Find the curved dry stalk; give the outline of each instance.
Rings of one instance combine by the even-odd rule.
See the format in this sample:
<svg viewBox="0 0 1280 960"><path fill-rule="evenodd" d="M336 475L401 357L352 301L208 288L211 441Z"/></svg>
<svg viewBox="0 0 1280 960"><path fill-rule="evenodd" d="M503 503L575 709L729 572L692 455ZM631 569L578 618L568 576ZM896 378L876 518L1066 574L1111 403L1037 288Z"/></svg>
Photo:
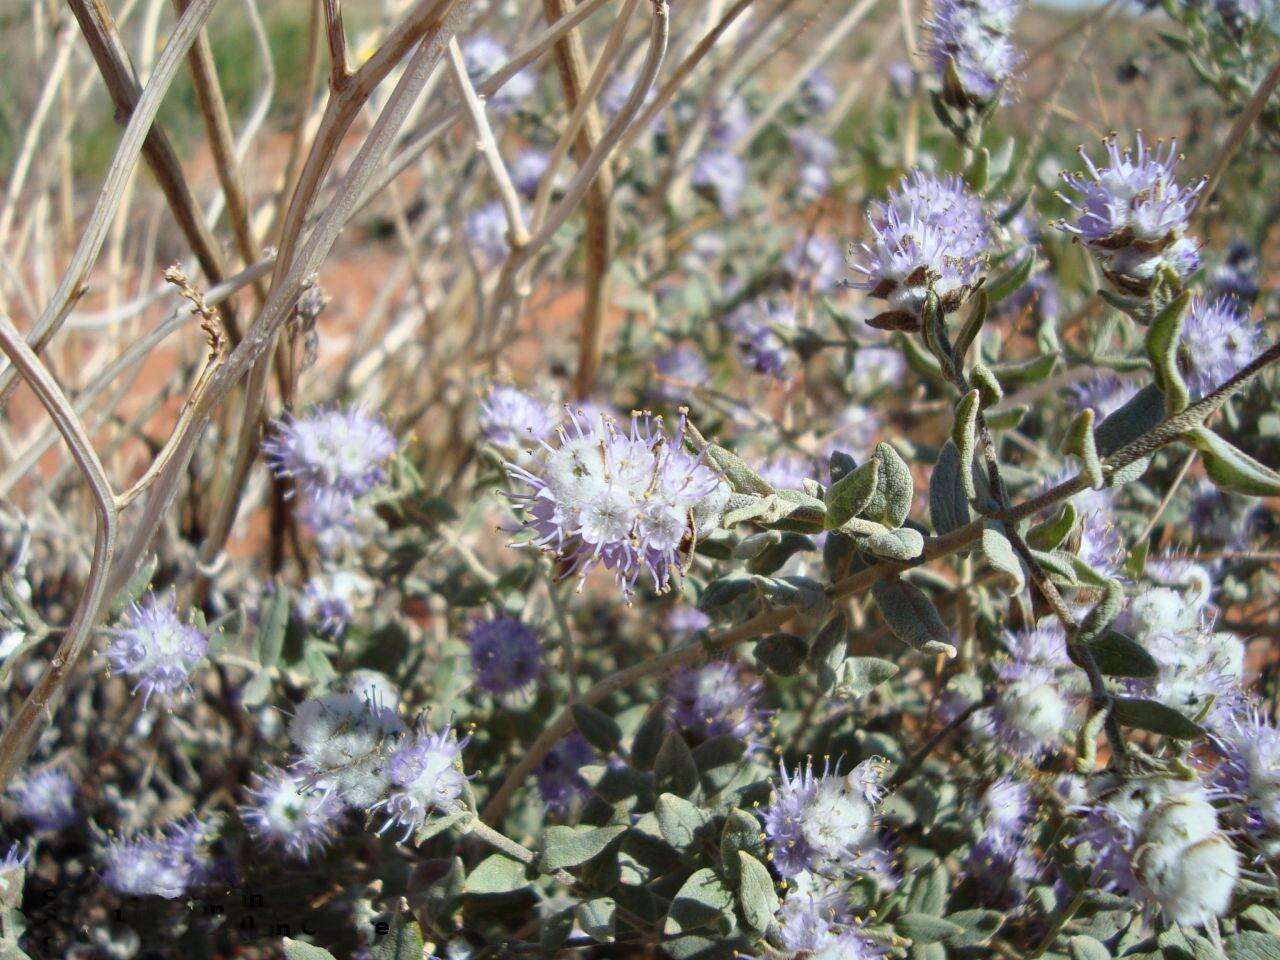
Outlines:
<svg viewBox="0 0 1280 960"><path fill-rule="evenodd" d="M43 723L52 716L65 684L88 645L90 635L107 595L108 576L115 550L118 526L115 499L109 480L88 435L64 393L7 316L0 314L0 345L14 367L31 388L62 435L86 481L95 506L96 518L94 551L86 583L70 622L54 656L0 736L0 790L4 790L16 768L23 763L32 749Z"/></svg>
<svg viewBox="0 0 1280 960"><path fill-rule="evenodd" d="M193 0L192 5L179 20L156 64L153 74L134 106L90 218L75 252L52 297L30 331L27 341L37 355L58 330L75 302L83 293L86 280L106 238L112 220L129 179L137 163L158 109L186 54L218 0ZM0 372L0 406L9 398L16 376L16 369L11 364Z"/></svg>

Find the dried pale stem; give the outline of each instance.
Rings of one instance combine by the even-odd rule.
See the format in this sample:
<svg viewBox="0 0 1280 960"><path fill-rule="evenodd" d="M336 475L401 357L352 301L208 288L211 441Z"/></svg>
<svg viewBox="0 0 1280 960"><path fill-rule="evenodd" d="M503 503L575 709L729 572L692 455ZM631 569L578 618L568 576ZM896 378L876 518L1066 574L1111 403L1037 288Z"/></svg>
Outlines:
<svg viewBox="0 0 1280 960"><path fill-rule="evenodd" d="M94 549L88 576L70 622L54 656L0 737L0 790L4 790L17 767L26 761L42 726L51 717L65 685L88 644L91 631L107 595L108 576L116 546L117 514L112 488L85 428L51 374L7 317L0 314L0 347L40 401L61 433L87 483L95 507L96 517Z"/></svg>

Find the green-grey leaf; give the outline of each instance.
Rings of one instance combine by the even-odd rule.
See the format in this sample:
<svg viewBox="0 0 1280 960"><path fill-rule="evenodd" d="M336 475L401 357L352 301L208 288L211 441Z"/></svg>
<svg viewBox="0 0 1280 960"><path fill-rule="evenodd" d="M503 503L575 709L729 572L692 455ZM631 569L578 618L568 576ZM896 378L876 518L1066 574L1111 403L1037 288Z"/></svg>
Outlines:
<svg viewBox="0 0 1280 960"><path fill-rule="evenodd" d="M877 581L872 588L872 593L890 629L898 639L915 649L930 653L942 652L953 658L957 650L949 641L949 633L932 601L916 586L899 577Z"/></svg>
<svg viewBox="0 0 1280 960"><path fill-rule="evenodd" d="M963 932L960 926L946 919L926 913L905 913L895 924L897 930L903 935L910 938L914 943L925 944L939 942Z"/></svg>
<svg viewBox="0 0 1280 960"><path fill-rule="evenodd" d="M335 960L332 954L327 950L317 946L285 937L281 942L286 960Z"/></svg>
<svg viewBox="0 0 1280 960"><path fill-rule="evenodd" d="M1111 954L1107 947L1095 938L1085 935L1072 936L1069 942L1071 960L1111 960Z"/></svg>
<svg viewBox="0 0 1280 960"><path fill-rule="evenodd" d="M884 529L873 532L857 541L858 547L879 558L905 562L920 556L924 548L924 538L920 532L909 527L901 527L897 529Z"/></svg>
<svg viewBox="0 0 1280 960"><path fill-rule="evenodd" d="M1280 474L1237 448L1209 429L1197 426L1188 435L1189 442L1200 451L1206 472L1215 485L1222 490L1258 497L1280 495Z"/></svg>
<svg viewBox="0 0 1280 960"><path fill-rule="evenodd" d="M991 567L999 574L998 581L1007 591L1013 594L1020 593L1025 584L1022 565L1011 543L998 524L989 520L984 526L980 542L983 555Z"/></svg>
<svg viewBox="0 0 1280 960"><path fill-rule="evenodd" d="M1165 399L1158 386L1150 384L1140 390L1122 406L1107 417L1095 428L1094 435L1098 452L1103 458L1112 454L1158 425L1165 417Z"/></svg>
<svg viewBox="0 0 1280 960"><path fill-rule="evenodd" d="M857 515L867 508L878 485L881 463L879 459L873 458L843 476L826 490L824 498L827 510L825 523L828 530L839 528L849 519Z"/></svg>
<svg viewBox="0 0 1280 960"><path fill-rule="evenodd" d="M758 641L754 650L755 658L771 671L781 676L794 676L800 671L808 655L808 646L801 637L788 633L775 633Z"/></svg>
<svg viewBox="0 0 1280 960"><path fill-rule="evenodd" d="M875 456L881 463L878 473L876 488L864 512L868 518L883 523L890 528L899 528L908 516L914 493L913 480L908 465L890 444L882 442L877 445Z"/></svg>
<svg viewBox="0 0 1280 960"><path fill-rule="evenodd" d="M1057 351L1049 351L1033 358L1019 362L1002 364L994 371L1002 391L1006 393L1045 380L1053 373L1060 356Z"/></svg>
<svg viewBox="0 0 1280 960"><path fill-rule="evenodd" d="M1093 427L1095 413L1092 408L1086 408L1079 413L1070 426L1064 447L1065 452L1079 458L1082 462L1085 474L1089 480L1090 486L1094 489L1101 489L1105 482L1101 460L1098 454Z"/></svg>
<svg viewBox="0 0 1280 960"><path fill-rule="evenodd" d="M975 389L961 398L957 405L952 428L951 440L959 459L959 478L967 499L971 501L977 497L972 471L977 439L977 421L980 410L980 392Z"/></svg>
<svg viewBox="0 0 1280 960"><path fill-rule="evenodd" d="M1035 249L1031 248L1030 253L1007 271L989 282L984 287L990 303L994 305L1017 291L1029 278L1037 259Z"/></svg>
<svg viewBox="0 0 1280 960"><path fill-rule="evenodd" d="M772 878L767 869L751 854L741 850L737 853L739 864L739 876L738 893L744 916L751 927L762 934L769 928L780 905Z"/></svg>
<svg viewBox="0 0 1280 960"><path fill-rule="evenodd" d="M1224 951L1230 960L1280 960L1280 940L1269 934L1252 931L1243 931L1226 938L1224 945Z"/></svg>
<svg viewBox="0 0 1280 960"><path fill-rule="evenodd" d="M1003 390L999 380L987 365L976 361L970 371L970 378L980 394L980 405L984 409L998 403L1003 397Z"/></svg>
<svg viewBox="0 0 1280 960"><path fill-rule="evenodd" d="M735 808L726 818L720 840L720 854L725 878L731 883L737 883L739 867L738 853L743 850L759 860L766 855L760 821L746 811Z"/></svg>
<svg viewBox="0 0 1280 960"><path fill-rule="evenodd" d="M425 954L425 939L421 929L409 910L407 901L401 897L391 917L389 933L377 938L371 948L372 960L420 960Z"/></svg>
<svg viewBox="0 0 1280 960"><path fill-rule="evenodd" d="M935 532L941 536L969 523L972 517L965 488L965 478L967 472L969 485L973 485L972 472L963 470L961 458L953 441L948 439L941 449L929 481L929 502L930 516Z"/></svg>
<svg viewBox="0 0 1280 960"><path fill-rule="evenodd" d="M484 860L466 877L463 890L468 893L482 895L508 893L522 888L528 885L525 865L510 857L500 854L492 854Z"/></svg>
<svg viewBox="0 0 1280 960"><path fill-rule="evenodd" d="M611 753L617 750L623 735L616 721L596 708L576 702L571 709L574 722L578 730L587 741L603 753Z"/></svg>
<svg viewBox="0 0 1280 960"><path fill-rule="evenodd" d="M945 920L961 928L961 932L948 937L946 941L948 946L956 948L971 948L985 945L1001 927L1005 917L997 911L986 909L971 909L948 914Z"/></svg>
<svg viewBox="0 0 1280 960"><path fill-rule="evenodd" d="M836 678L832 694L839 698L851 699L861 697L879 685L891 679L898 673L900 668L892 662L874 657L848 657L842 661L836 669Z"/></svg>
<svg viewBox="0 0 1280 960"><path fill-rule="evenodd" d="M544 872L550 873L560 869L578 866L596 857L629 828L625 825L612 825L597 827L583 826L551 826L546 829L539 865Z"/></svg>
<svg viewBox="0 0 1280 960"><path fill-rule="evenodd" d="M1182 293L1157 313L1148 327L1145 339L1145 346L1148 358L1152 365L1157 385L1161 388L1166 400L1166 413L1175 415L1189 404L1188 388L1178 368L1177 359L1178 346L1181 338L1186 310L1190 300L1190 291Z"/></svg>
<svg viewBox="0 0 1280 960"><path fill-rule="evenodd" d="M1026 541L1032 548L1043 551L1049 551L1058 548L1074 528L1078 515L1074 506L1069 501L1062 504L1054 516L1032 527L1026 534Z"/></svg>
<svg viewBox="0 0 1280 960"><path fill-rule="evenodd" d="M1176 710L1158 701L1140 698L1118 697L1113 701L1112 715L1122 725L1150 731L1177 739L1196 739L1204 734L1203 728Z"/></svg>
<svg viewBox="0 0 1280 960"><path fill-rule="evenodd" d="M704 811L684 798L668 793L663 793L658 797L655 807L655 813L663 840L678 850L685 850L695 842L699 833L709 823L709 815Z"/></svg>
<svg viewBox="0 0 1280 960"><path fill-rule="evenodd" d="M698 785L698 771L693 757L682 735L677 730L670 730L663 742L654 763L654 773L658 788L680 796L690 796Z"/></svg>
<svg viewBox="0 0 1280 960"><path fill-rule="evenodd" d="M688 878L674 898L664 925L664 932L670 936L715 925L722 928L728 926L728 914L733 908L733 896L711 869L704 868L697 871Z"/></svg>
<svg viewBox="0 0 1280 960"><path fill-rule="evenodd" d="M917 873L913 882L907 904L908 911L936 916L941 916L944 912L949 886L948 874L945 867L938 862Z"/></svg>
<svg viewBox="0 0 1280 960"><path fill-rule="evenodd" d="M272 667L278 663L283 646L289 615L290 605L288 592L281 588L277 588L271 598L254 638L254 651L256 659L264 667Z"/></svg>
<svg viewBox="0 0 1280 960"><path fill-rule="evenodd" d="M603 943L613 942L614 936L616 903L612 898L600 897L578 904L576 911L576 918L583 931L595 941Z"/></svg>
<svg viewBox="0 0 1280 960"><path fill-rule="evenodd" d="M1114 630L1106 630L1096 639L1086 643L1101 673L1110 676L1140 678L1154 677L1158 672L1158 664L1150 654L1136 641Z"/></svg>

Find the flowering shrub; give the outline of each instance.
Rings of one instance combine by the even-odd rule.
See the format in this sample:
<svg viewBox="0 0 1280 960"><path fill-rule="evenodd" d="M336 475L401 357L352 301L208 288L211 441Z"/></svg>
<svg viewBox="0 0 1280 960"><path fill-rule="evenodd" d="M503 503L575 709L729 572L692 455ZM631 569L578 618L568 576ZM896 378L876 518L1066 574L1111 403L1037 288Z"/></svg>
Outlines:
<svg viewBox="0 0 1280 960"><path fill-rule="evenodd" d="M117 11L75 0L12 15L0 45L14 60L0 205L0 504L0 958L480 958L1255 960L1280 957L1280 657L1275 647L1280 443L1270 265L1280 124L1275 10L1238 1L1049 11L1010 0L942 0L924 5L578 0L303 6L303 17L250 0L209 21L213 0ZM86 140L103 89L125 128L96 169Z"/></svg>

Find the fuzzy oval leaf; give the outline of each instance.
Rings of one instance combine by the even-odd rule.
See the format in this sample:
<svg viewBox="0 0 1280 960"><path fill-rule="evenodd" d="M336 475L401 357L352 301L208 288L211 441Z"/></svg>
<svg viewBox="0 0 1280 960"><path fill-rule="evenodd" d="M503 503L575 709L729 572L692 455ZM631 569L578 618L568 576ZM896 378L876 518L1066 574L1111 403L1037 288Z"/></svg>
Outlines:
<svg viewBox="0 0 1280 960"><path fill-rule="evenodd" d="M1158 386L1150 384L1140 390L1123 405L1108 416L1095 428L1094 437L1097 451L1103 458L1112 454L1159 424L1165 417L1166 410L1164 397Z"/></svg>
<svg viewBox="0 0 1280 960"><path fill-rule="evenodd" d="M825 491L826 516L825 525L828 530L839 528L849 519L857 515L867 508L878 486L881 467L881 460L873 458L843 475Z"/></svg>
<svg viewBox="0 0 1280 960"><path fill-rule="evenodd" d="M879 521L891 528L899 528L908 516L914 492L914 484L908 465L890 444L882 442L876 447L875 456L881 463L875 492L864 511L868 518Z"/></svg>
<svg viewBox="0 0 1280 960"><path fill-rule="evenodd" d="M1255 497L1280 496L1280 474L1240 450L1212 431L1198 426L1188 435L1190 442L1200 451L1207 475L1219 489Z"/></svg>
<svg viewBox="0 0 1280 960"><path fill-rule="evenodd" d="M658 797L655 807L655 813L663 840L678 850L688 849L696 840L698 833L709 823L709 815L704 811L684 798L668 793L663 793Z"/></svg>
<svg viewBox="0 0 1280 960"><path fill-rule="evenodd" d="M749 853L739 850L737 854L739 865L738 897L745 917L749 925L762 934L769 928L780 905L772 878L765 866Z"/></svg>
<svg viewBox="0 0 1280 960"><path fill-rule="evenodd" d="M898 639L917 650L930 653L944 652L949 657L955 657L956 649L949 641L949 633L932 601L917 587L903 579L887 579L876 582L872 588L873 595L889 628Z"/></svg>
<svg viewBox="0 0 1280 960"><path fill-rule="evenodd" d="M576 702L571 709L574 723L580 733L590 744L603 753L612 753L618 748L622 737L621 729L615 720L596 708Z"/></svg>
<svg viewBox="0 0 1280 960"><path fill-rule="evenodd" d="M935 532L939 535L943 535L969 523L972 519L965 482L967 473L969 485L973 485L972 470L965 471L957 448L953 440L947 440L941 449L929 481L929 504L930 516Z"/></svg>
<svg viewBox="0 0 1280 960"><path fill-rule="evenodd" d="M692 754L682 735L677 730L670 730L663 741L654 762L654 775L659 789L681 796L687 796L693 793L698 784L698 771Z"/></svg>
<svg viewBox="0 0 1280 960"><path fill-rule="evenodd" d="M964 931L962 927L943 918L926 913L905 913L895 924L896 929L905 936L910 938L914 944L925 944L941 942Z"/></svg>
<svg viewBox="0 0 1280 960"><path fill-rule="evenodd" d="M1114 630L1106 630L1096 639L1085 643L1101 672L1109 676L1136 678L1150 678L1158 674L1158 664L1150 654L1136 641Z"/></svg>
<svg viewBox="0 0 1280 960"><path fill-rule="evenodd" d="M608 943L614 941L616 902L612 899L605 896L579 903L574 911L578 924L587 935L597 942Z"/></svg>
<svg viewBox="0 0 1280 960"><path fill-rule="evenodd" d="M664 932L669 936L709 927L727 925L728 915L733 906L733 896L711 868L703 868L692 874L680 889L673 900L664 925Z"/></svg>
<svg viewBox="0 0 1280 960"><path fill-rule="evenodd" d="M508 893L522 888L528 885L525 865L510 857L495 853L480 862L474 870L466 876L463 890L468 893L483 895Z"/></svg>
<svg viewBox="0 0 1280 960"><path fill-rule="evenodd" d="M735 808L726 818L720 840L720 854L726 879L732 883L737 883L739 867L738 852L745 852L757 859L763 858L766 854L760 822L756 817L743 810Z"/></svg>
<svg viewBox="0 0 1280 960"><path fill-rule="evenodd" d="M957 405L951 433L951 440L959 460L959 478L966 496L970 500L976 499L976 491L973 478L973 461L977 440L977 422L980 409L980 391L976 389L961 398Z"/></svg>
<svg viewBox="0 0 1280 960"><path fill-rule="evenodd" d="M788 633L777 633L766 637L757 642L754 652L756 659L771 671L781 676L794 676L800 671L808 655L808 647L802 638Z"/></svg>
<svg viewBox="0 0 1280 960"><path fill-rule="evenodd" d="M543 849L539 862L541 869L546 872L578 866L596 857L629 828L625 825L609 825L600 827L584 826L552 826L547 828L544 835Z"/></svg>
<svg viewBox="0 0 1280 960"><path fill-rule="evenodd" d="M1189 394L1187 386L1178 368L1177 359L1178 346L1181 339L1185 316L1190 299L1190 291L1182 293L1156 314L1147 329L1145 340L1145 349L1155 375L1156 382L1166 397L1166 413L1177 414L1189 404Z"/></svg>
<svg viewBox="0 0 1280 960"><path fill-rule="evenodd" d="M332 953L318 946L284 937L281 942L286 960L335 960Z"/></svg>
<svg viewBox="0 0 1280 960"><path fill-rule="evenodd" d="M897 665L889 661L873 657L848 657L841 662L836 669L836 678L832 693L835 697L851 699L863 696L874 688L896 676L900 669Z"/></svg>
<svg viewBox="0 0 1280 960"><path fill-rule="evenodd" d="M1119 724L1145 730L1177 739L1196 739L1204 734L1203 728L1176 710L1157 701L1140 698L1117 697L1113 702L1112 714Z"/></svg>
<svg viewBox="0 0 1280 960"><path fill-rule="evenodd" d="M988 522L984 527L981 538L981 546L982 552L989 565L999 574L999 580L1007 591L1014 594L1021 592L1026 582L1021 562L1009 540L995 522Z"/></svg>

